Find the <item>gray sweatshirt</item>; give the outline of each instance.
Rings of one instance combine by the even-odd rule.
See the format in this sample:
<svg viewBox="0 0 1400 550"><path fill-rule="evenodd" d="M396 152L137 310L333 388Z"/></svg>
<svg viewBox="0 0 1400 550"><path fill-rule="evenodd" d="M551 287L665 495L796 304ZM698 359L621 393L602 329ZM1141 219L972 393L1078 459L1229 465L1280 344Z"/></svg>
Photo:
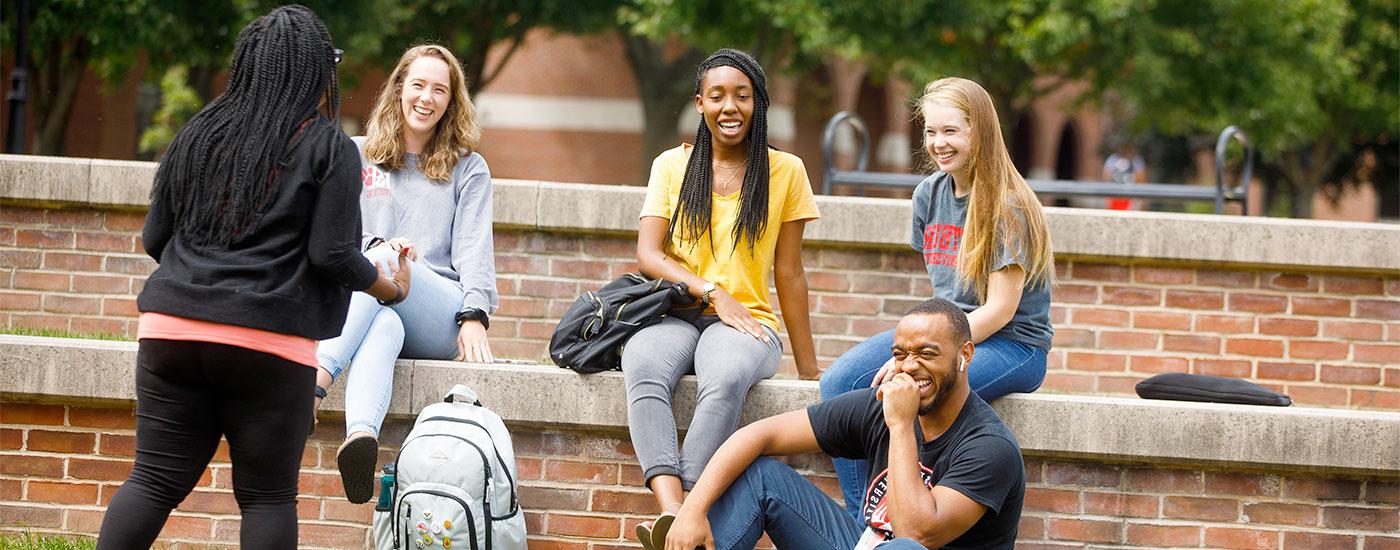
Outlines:
<svg viewBox="0 0 1400 550"><path fill-rule="evenodd" d="M399 236L412 241L417 249L418 262L458 284L465 293L461 309L474 308L493 315L498 305L493 246L492 182L487 164L481 155L474 152L456 162L448 182L432 182L417 169L417 156L409 153L402 169L390 172L364 158L365 136L352 138L360 151L363 188L360 197L363 231L361 248L376 237L388 240Z"/></svg>

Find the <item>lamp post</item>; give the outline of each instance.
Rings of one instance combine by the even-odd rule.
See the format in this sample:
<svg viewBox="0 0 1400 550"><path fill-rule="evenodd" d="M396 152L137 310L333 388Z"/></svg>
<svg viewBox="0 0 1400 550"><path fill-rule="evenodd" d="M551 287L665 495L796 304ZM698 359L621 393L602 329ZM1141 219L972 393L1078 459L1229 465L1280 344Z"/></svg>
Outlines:
<svg viewBox="0 0 1400 550"><path fill-rule="evenodd" d="M10 115L7 124L5 153L20 154L24 152L26 122L27 84L27 61L28 57L27 34L29 19L29 0L19 0L16 34L15 64L10 77L10 89L8 97Z"/></svg>

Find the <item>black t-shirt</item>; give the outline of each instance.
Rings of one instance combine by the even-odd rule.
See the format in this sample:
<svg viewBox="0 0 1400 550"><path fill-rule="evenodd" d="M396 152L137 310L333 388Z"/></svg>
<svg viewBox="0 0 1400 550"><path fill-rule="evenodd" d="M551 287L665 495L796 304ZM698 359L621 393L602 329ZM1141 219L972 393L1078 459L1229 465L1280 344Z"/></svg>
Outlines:
<svg viewBox="0 0 1400 550"><path fill-rule="evenodd" d="M1018 442L993 409L975 394L970 394L956 419L946 432L932 441L920 444L919 455L922 476L928 489L941 485L955 490L987 508L983 516L961 536L944 547L951 549L1013 548L1022 507L1025 487L1024 467ZM887 492L890 431L884 420L882 403L875 398L875 388L846 393L808 408L808 415L818 442L824 452L834 457L869 460L870 473L863 505L863 513L867 526L877 534L893 538L884 497ZM918 442L924 439L917 420L913 425Z"/></svg>

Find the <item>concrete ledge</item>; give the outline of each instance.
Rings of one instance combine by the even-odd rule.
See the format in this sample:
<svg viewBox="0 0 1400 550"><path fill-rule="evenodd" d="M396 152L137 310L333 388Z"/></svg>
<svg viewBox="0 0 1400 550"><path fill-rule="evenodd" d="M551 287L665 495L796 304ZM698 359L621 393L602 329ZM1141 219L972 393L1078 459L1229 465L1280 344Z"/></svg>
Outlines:
<svg viewBox="0 0 1400 550"><path fill-rule="evenodd" d="M1400 478L1400 413L1295 407L1281 408L1045 394L1012 395L995 403L998 411L1016 433L1027 455L1102 459L1111 462L1242 467L1270 471L1291 471L1321 474L1361 474ZM615 431L626 429L626 405L621 373L607 373L585 376L547 365L480 365L441 361L400 361L390 415L406 416L439 399L452 384L463 383L475 388L485 404L513 423ZM135 343L0 335L0 396L5 400L131 402L134 398ZM743 417L744 423L806 406L818 400L816 383L796 380L771 380L760 383L750 394ZM695 378L687 376L676 393L678 423L688 424L695 397ZM340 384L322 408L323 414L344 411Z"/></svg>
<svg viewBox="0 0 1400 550"><path fill-rule="evenodd" d="M1308 269L1394 274L1400 266L1400 225L1371 224L1187 214L1046 208L1055 253L1065 257L1113 258L1123 260L1279 269ZM0 154L0 204L67 205L108 208L146 208L156 165L152 163ZM635 234L637 217L646 195L642 187L496 179L495 184L495 223L502 228L594 233ZM820 196L816 199L824 219L807 227L806 241L814 245L908 249L910 206L909 200Z"/></svg>
<svg viewBox="0 0 1400 550"><path fill-rule="evenodd" d="M22 155L0 155L0 198L42 202L66 202L87 204L91 159L55 157L37 157Z"/></svg>

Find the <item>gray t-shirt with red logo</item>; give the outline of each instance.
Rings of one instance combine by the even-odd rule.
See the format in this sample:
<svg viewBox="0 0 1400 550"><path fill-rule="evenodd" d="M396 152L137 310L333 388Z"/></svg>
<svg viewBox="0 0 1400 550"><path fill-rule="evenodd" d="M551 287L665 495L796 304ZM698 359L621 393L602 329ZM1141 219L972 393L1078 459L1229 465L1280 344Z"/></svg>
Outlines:
<svg viewBox="0 0 1400 550"><path fill-rule="evenodd" d="M946 299L956 304L966 313L981 307L974 285L961 280L956 267L958 254L967 217L968 199L955 197L953 176L937 171L920 183L914 191L911 241L910 246L923 255L935 297ZM1050 322L1051 285L1047 282L1033 285L1028 281L1022 292L1021 300L1011 320L995 334L1040 349L1049 350L1053 339L1053 329ZM1002 246L990 271L996 271L1011 265L1027 266L1024 249L1009 249ZM1024 234L1014 242L1025 242Z"/></svg>

